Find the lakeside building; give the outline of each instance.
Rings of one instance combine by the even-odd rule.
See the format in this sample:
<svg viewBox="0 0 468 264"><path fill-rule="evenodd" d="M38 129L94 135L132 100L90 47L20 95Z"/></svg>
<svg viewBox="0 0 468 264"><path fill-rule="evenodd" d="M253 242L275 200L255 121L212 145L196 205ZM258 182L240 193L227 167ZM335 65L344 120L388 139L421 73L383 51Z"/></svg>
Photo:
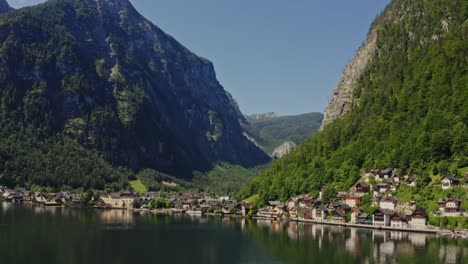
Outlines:
<svg viewBox="0 0 468 264"><path fill-rule="evenodd" d="M460 216L463 211L461 207L461 200L455 197L451 198L443 198L439 199L438 203L439 205L439 209L443 216L453 217L458 216Z"/></svg>
<svg viewBox="0 0 468 264"><path fill-rule="evenodd" d="M374 226L390 226L390 219L393 212L389 210L380 208L376 210L373 215L372 220Z"/></svg>
<svg viewBox="0 0 468 264"><path fill-rule="evenodd" d="M101 193L100 198L104 203L105 205L114 208L132 208L134 204L138 197L134 193L128 192L124 192L122 193L108 193L102 194Z"/></svg>
<svg viewBox="0 0 468 264"><path fill-rule="evenodd" d="M424 209L420 208L416 208L416 210L410 215L408 223L408 227L411 228L416 228L421 229L426 227L427 221L427 215Z"/></svg>

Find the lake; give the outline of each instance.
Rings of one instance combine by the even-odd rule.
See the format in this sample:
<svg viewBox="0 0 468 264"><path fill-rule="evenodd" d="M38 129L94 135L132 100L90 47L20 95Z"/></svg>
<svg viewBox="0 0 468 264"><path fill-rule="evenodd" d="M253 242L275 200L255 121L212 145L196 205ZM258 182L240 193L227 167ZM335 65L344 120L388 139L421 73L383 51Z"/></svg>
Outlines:
<svg viewBox="0 0 468 264"><path fill-rule="evenodd" d="M0 263L45 263L49 264L62 263L70 264L97 263L101 264L140 263L224 263L228 264L269 263L287 264L294 263L468 263L468 240L455 240L424 234L369 230L296 223L273 223L265 221L248 221L241 219L235 219L208 217L173 216L135 213L121 210L104 210L61 208L51 208L29 205L17 205L2 203L0 207Z"/></svg>

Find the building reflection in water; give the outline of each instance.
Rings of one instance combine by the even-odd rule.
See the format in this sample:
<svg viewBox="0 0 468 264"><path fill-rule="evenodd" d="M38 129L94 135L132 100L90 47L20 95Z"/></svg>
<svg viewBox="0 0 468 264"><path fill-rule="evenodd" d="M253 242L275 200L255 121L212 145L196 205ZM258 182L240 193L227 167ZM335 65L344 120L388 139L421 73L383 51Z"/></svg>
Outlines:
<svg viewBox="0 0 468 264"><path fill-rule="evenodd" d="M439 257L440 263L452 264L461 263L459 262L461 255L460 248L454 245L442 245L440 248L439 253Z"/></svg>
<svg viewBox="0 0 468 264"><path fill-rule="evenodd" d="M99 214L99 222L102 224L113 227L126 229L127 228L132 228L135 224L135 216L133 212L125 210L116 210L112 209L114 210L100 210L98 216Z"/></svg>
<svg viewBox="0 0 468 264"><path fill-rule="evenodd" d="M348 253L361 260L366 260L366 262L391 263L396 254L410 257L414 256L422 251L428 251L427 247L428 239L439 239L434 235L421 233L399 232L395 231L349 228L338 226L329 226L323 225L292 222L286 224L264 220L257 220L257 226L265 229L272 233L282 232L287 232L287 237L291 240L315 240L320 250L325 245L329 246L331 244L338 249L343 249ZM460 250L460 248L454 245L445 245L440 248L439 256L441 263L460 263L461 259L466 252ZM362 249L363 245L371 247L370 255L364 253L367 251ZM366 254L366 256L361 255Z"/></svg>
<svg viewBox="0 0 468 264"><path fill-rule="evenodd" d="M5 202L1 202L0 205L1 205L0 208L1 210L0 211L5 214L6 214L6 212L10 210L13 205L9 203Z"/></svg>

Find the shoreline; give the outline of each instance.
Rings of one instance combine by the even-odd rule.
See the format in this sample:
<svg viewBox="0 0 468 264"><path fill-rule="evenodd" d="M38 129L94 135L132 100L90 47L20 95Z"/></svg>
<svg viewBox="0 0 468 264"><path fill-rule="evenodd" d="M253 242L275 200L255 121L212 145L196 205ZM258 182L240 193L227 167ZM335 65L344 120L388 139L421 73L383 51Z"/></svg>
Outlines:
<svg viewBox="0 0 468 264"><path fill-rule="evenodd" d="M361 224L343 223L323 221L319 221L306 219L290 218L289 221L295 222L315 224L326 225L339 226L353 228L367 229L387 231L407 232L414 233L422 233L433 234L441 236L452 234L452 231L448 230L429 229L403 228L394 227L388 226L378 226ZM466 230L461 231L466 233Z"/></svg>
<svg viewBox="0 0 468 264"><path fill-rule="evenodd" d="M403 232L432 234L434 235L448 237L446 236L452 235L452 231L450 230L430 228L426 229L408 228L402 228L387 226L377 226L361 224L343 223L324 221L319 221L308 219L291 218L287 219L276 219L254 216L251 219L254 220L258 220L282 222L293 222L311 224L325 225L332 226L340 226L350 228L354 228L375 230ZM182 212L178 211L174 213L171 209L156 210L140 209L132 209L131 212L139 212L152 213L162 215L166 214L167 215L181 214L183 215L201 217L205 216L210 217L217 217L239 219L250 219L248 218L240 215L226 214L222 214L222 215L214 213L198 214L189 214ZM467 234L468 230L461 230L460 232Z"/></svg>
<svg viewBox="0 0 468 264"><path fill-rule="evenodd" d="M275 222L291 222L334 226L338 226L350 228L368 229L372 230L404 232L415 233L420 233L431 234L443 237L448 237L454 233L450 230L430 228L424 229L406 228L402 228L387 226L378 226L362 224L342 223L327 221L320 221L309 219L292 218L284 219L279 219L254 216L250 218L240 215L215 213L193 214L187 213L185 210L172 208L168 209L156 209L152 210L148 209L140 209L134 208L130 209L126 208L109 208L93 206L91 207L87 207L68 205L52 205L38 204L29 202L19 203L20 204L31 205L36 206L54 208L68 208L81 209L86 208L94 210L122 210L137 213L147 213L159 215L185 215L195 217L216 217L238 219L242 219L261 220ZM456 231L466 234L468 234L468 230L460 230L462 231Z"/></svg>

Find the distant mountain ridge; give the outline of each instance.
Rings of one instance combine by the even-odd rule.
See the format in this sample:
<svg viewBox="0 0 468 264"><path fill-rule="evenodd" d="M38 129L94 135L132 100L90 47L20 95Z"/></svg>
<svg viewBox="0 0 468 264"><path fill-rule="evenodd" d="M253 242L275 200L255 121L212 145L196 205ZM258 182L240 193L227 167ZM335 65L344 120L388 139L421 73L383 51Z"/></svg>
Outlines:
<svg viewBox="0 0 468 264"><path fill-rule="evenodd" d="M293 116L278 116L273 112L269 113L249 115L245 117L246 122L241 123L241 125L248 138L263 149L267 153L272 156L274 156L274 150L282 145L291 141L294 144L289 144L289 146L301 144L314 135L318 131L324 115L320 113L310 113ZM285 153L279 150L278 150L278 153Z"/></svg>
<svg viewBox="0 0 468 264"><path fill-rule="evenodd" d="M278 117L276 113L274 112L268 112L270 113L258 114L253 114L246 117L248 118L258 120L274 118L276 118Z"/></svg>

